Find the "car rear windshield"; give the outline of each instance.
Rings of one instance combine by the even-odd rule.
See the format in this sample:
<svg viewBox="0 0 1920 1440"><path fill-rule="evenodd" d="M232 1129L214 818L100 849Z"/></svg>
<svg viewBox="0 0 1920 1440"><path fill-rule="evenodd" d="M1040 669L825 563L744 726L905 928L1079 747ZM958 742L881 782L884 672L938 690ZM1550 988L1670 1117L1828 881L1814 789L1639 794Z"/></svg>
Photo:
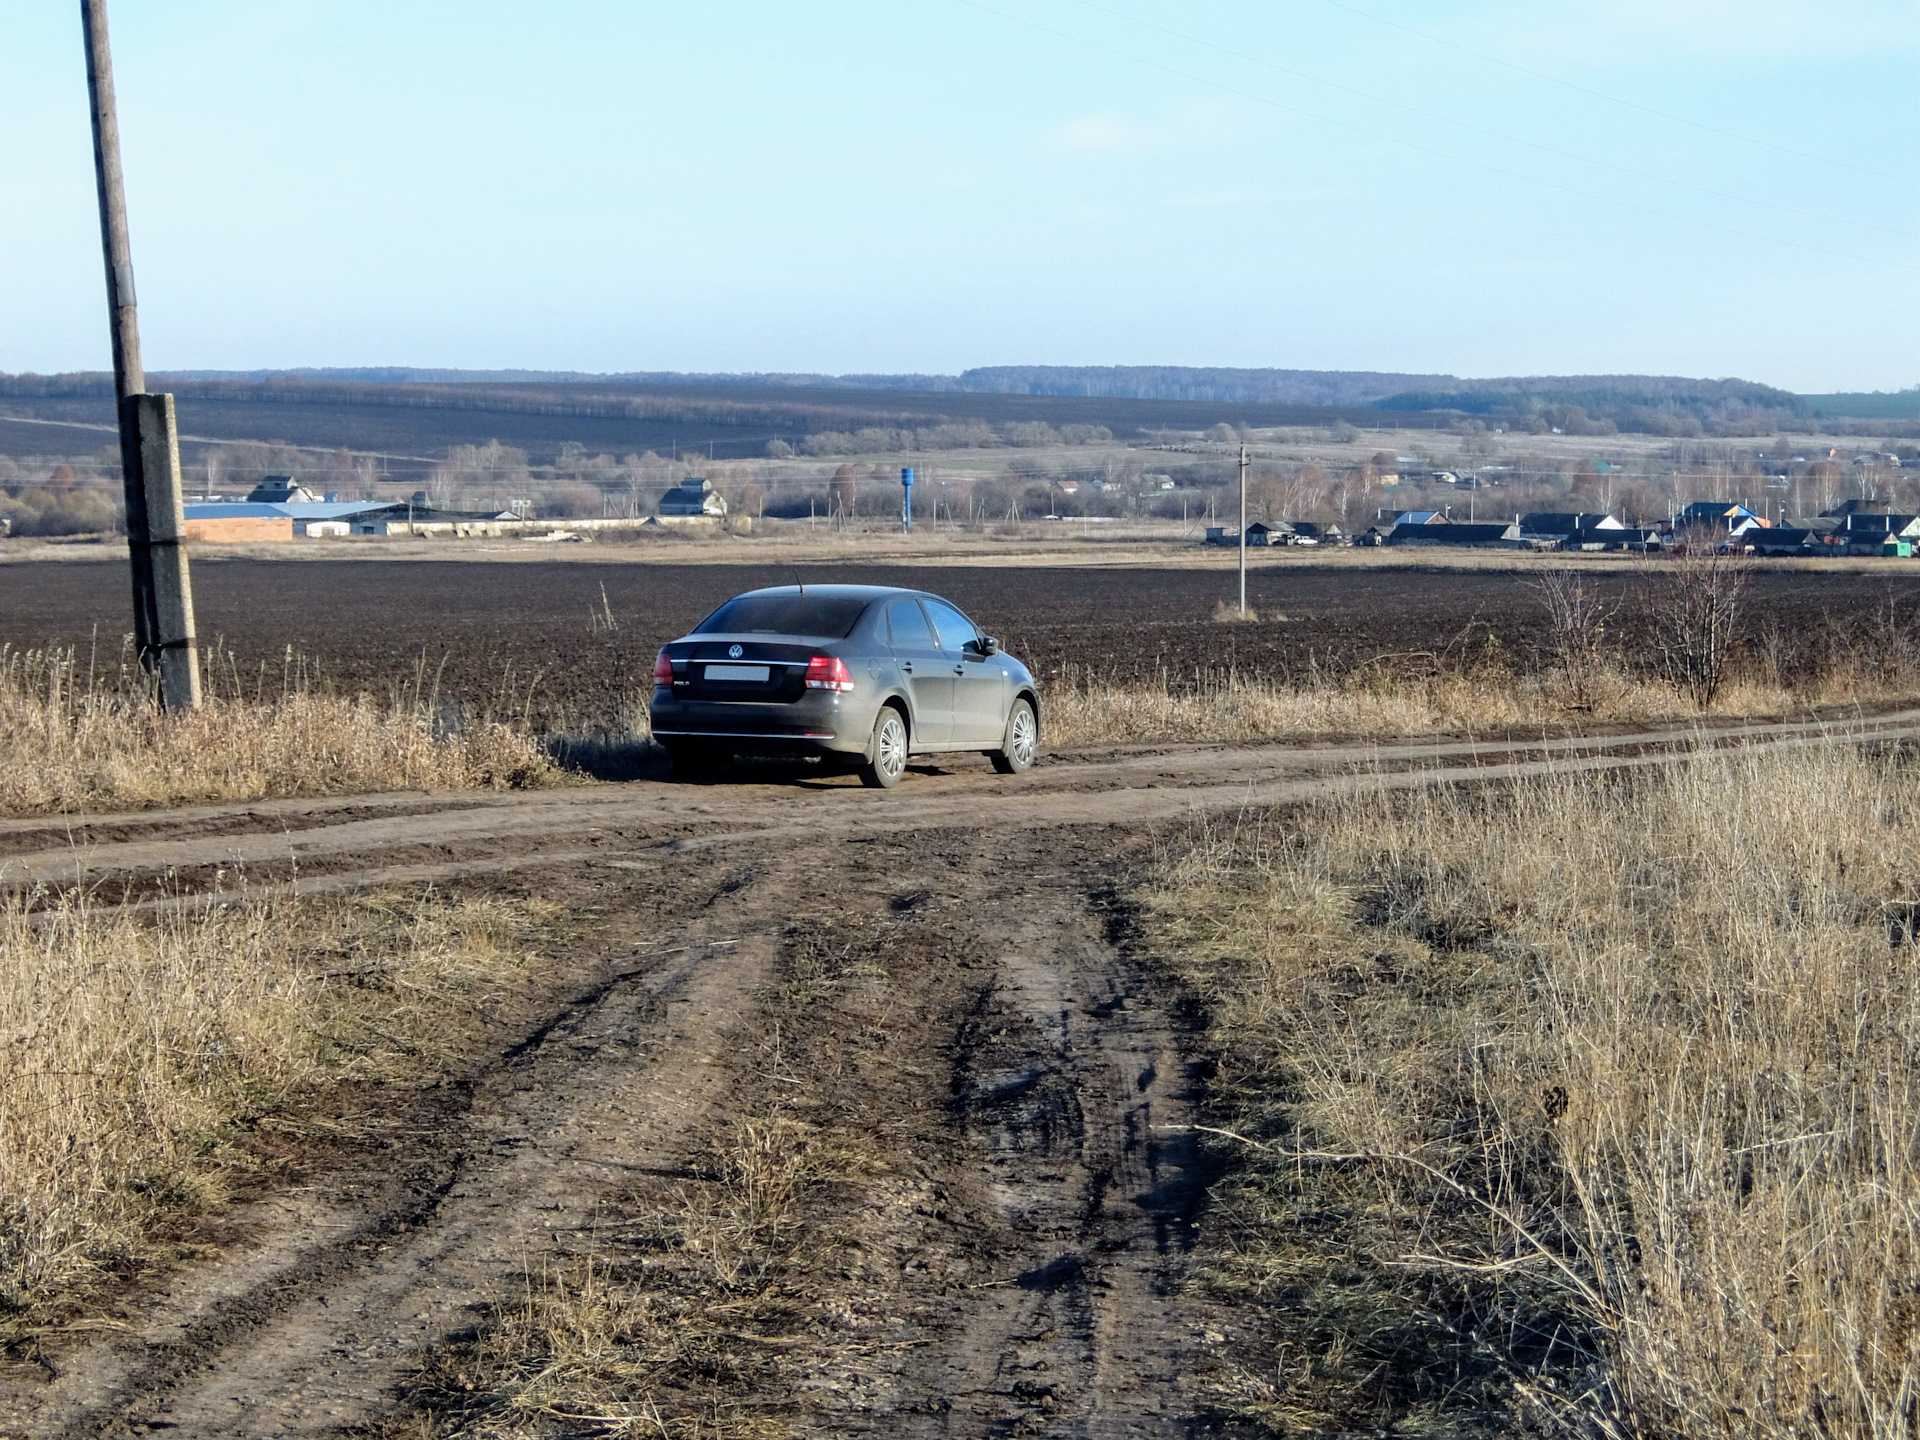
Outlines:
<svg viewBox="0 0 1920 1440"><path fill-rule="evenodd" d="M840 596L818 596L797 594L747 595L729 601L704 620L692 634L747 633L843 638L849 634L869 602L865 599Z"/></svg>

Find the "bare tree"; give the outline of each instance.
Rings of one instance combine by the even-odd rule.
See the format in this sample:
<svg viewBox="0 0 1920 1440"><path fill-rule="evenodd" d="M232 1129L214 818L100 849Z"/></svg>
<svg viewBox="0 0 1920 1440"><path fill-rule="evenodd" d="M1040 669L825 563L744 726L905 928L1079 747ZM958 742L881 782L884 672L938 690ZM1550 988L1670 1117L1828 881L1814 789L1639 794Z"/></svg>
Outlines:
<svg viewBox="0 0 1920 1440"><path fill-rule="evenodd" d="M1655 645L1664 676L1701 710L1709 706L1722 686L1738 641L1750 568L1745 558L1705 546L1677 552L1664 575L1655 584L1649 608Z"/></svg>
<svg viewBox="0 0 1920 1440"><path fill-rule="evenodd" d="M1602 645L1608 624L1619 605L1608 600L1599 593L1592 577L1571 570L1545 570L1533 584L1546 620L1548 647L1555 669L1562 675L1575 708L1590 709L1594 702L1595 682L1602 669Z"/></svg>
<svg viewBox="0 0 1920 1440"><path fill-rule="evenodd" d="M828 494L830 511L844 518L854 515L857 501L857 482L854 470L850 465L843 464L835 470L829 483Z"/></svg>

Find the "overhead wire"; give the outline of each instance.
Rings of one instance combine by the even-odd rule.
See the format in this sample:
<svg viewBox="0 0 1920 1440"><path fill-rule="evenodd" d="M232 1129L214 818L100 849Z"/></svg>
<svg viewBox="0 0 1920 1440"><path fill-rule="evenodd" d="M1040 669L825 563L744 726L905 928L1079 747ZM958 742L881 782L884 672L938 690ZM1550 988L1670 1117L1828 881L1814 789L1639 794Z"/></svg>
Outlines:
<svg viewBox="0 0 1920 1440"><path fill-rule="evenodd" d="M1121 60L1258 104L1453 163L1592 202L1718 233L1864 264L1909 271L1920 270L1920 266L1873 256L1864 256L1708 221L1608 196L1467 157L1331 117L1159 61L1153 60L983 4L980 0L952 0L957 4Z"/></svg>

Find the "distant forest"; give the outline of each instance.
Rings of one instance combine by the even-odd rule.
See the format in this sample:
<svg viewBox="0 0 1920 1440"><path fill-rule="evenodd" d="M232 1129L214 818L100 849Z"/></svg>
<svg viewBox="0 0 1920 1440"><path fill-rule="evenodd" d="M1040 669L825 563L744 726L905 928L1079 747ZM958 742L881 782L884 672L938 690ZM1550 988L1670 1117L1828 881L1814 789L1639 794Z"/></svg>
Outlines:
<svg viewBox="0 0 1920 1440"><path fill-rule="evenodd" d="M942 375L699 374L668 372L473 371L400 367L172 372L164 383L207 399L488 410L630 419L697 419L710 424L791 434L878 426L932 428L964 420L1069 419L1106 423L1116 429L1190 426L1194 407L1231 406L1269 412L1246 423L1328 423L1337 415L1366 426L1366 412L1380 413L1379 423L1424 423L1411 417L1466 416L1514 430L1596 435L1621 431L1677 437L1811 431L1835 417L1856 422L1914 421L1919 394L1802 396L1752 381L1640 375L1534 376L1467 379L1441 374L1165 366L998 366ZM0 376L0 399L110 395L108 377L91 374ZM1043 397L1141 408L1049 418L1032 410L987 417L977 407L989 397L1032 404Z"/></svg>
<svg viewBox="0 0 1920 1440"><path fill-rule="evenodd" d="M1628 375L1476 378L1396 373L1170 367L995 367L964 372L958 379L959 388L1001 392L1125 396L1147 398L1330 405L1404 412L1447 411L1510 422L1518 428L1609 429L1668 435L1743 433L1809 417L1811 411L1797 395L1756 382Z"/></svg>

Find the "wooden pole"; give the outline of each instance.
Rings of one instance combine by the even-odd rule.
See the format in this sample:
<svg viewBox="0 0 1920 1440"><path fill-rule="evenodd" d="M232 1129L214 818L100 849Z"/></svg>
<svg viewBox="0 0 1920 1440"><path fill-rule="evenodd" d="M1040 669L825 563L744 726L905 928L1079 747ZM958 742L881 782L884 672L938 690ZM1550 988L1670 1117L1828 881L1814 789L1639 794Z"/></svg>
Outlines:
<svg viewBox="0 0 1920 1440"><path fill-rule="evenodd" d="M105 0L81 0L97 185L110 320L134 614L134 640L143 665L160 680L160 701L169 708L191 708L199 704L199 679L183 521L173 398L147 396L140 346Z"/></svg>
<svg viewBox="0 0 1920 1440"><path fill-rule="evenodd" d="M184 541L184 519L174 397L170 394L141 394L130 397L140 441L140 461L148 531L147 562L155 603L154 662L160 680L162 703L169 709L196 709L202 701L187 550Z"/></svg>
<svg viewBox="0 0 1920 1440"><path fill-rule="evenodd" d="M1239 463L1239 609L1243 618L1247 612L1246 577L1247 553L1247 475L1249 462L1247 445L1241 444Z"/></svg>

